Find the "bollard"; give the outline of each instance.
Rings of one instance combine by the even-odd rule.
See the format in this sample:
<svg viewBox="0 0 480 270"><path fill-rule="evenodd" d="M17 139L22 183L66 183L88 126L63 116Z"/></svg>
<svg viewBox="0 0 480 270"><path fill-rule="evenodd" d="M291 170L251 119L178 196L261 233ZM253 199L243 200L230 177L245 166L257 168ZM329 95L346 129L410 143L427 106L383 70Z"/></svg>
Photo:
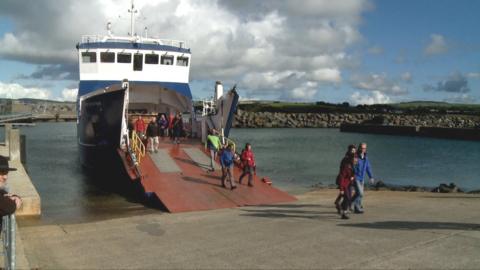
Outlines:
<svg viewBox="0 0 480 270"><path fill-rule="evenodd" d="M26 135L20 135L20 159L21 163L25 165L27 161L26 148Z"/></svg>
<svg viewBox="0 0 480 270"><path fill-rule="evenodd" d="M9 133L9 157L10 161L20 160L20 130L16 128L12 128Z"/></svg>
<svg viewBox="0 0 480 270"><path fill-rule="evenodd" d="M9 135L11 128L12 130L12 124L10 123L6 123L5 126L5 146L8 146L9 142L9 137L10 133Z"/></svg>

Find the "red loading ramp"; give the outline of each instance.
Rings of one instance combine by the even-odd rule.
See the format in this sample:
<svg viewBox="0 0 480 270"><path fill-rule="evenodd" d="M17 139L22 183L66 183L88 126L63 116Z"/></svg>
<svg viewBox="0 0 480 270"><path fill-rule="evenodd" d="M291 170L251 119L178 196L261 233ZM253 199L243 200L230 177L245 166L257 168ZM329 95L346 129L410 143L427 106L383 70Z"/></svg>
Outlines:
<svg viewBox="0 0 480 270"><path fill-rule="evenodd" d="M237 189L232 190L221 187L221 173L219 169L212 173L208 172L209 158L203 150L203 146L198 141L191 141L178 145L173 145L169 141L161 143L159 152L146 155L140 166L142 177L141 182L147 192L153 192L170 212L174 213L178 212L195 211L253 205L260 205L295 201L296 198L272 186L262 182L260 177L254 177L254 187L247 187L248 178L244 177L242 185L238 184L238 179L242 171L238 168L234 168L234 176L237 181ZM158 164L159 160L169 163L174 162L178 170L169 169Z"/></svg>

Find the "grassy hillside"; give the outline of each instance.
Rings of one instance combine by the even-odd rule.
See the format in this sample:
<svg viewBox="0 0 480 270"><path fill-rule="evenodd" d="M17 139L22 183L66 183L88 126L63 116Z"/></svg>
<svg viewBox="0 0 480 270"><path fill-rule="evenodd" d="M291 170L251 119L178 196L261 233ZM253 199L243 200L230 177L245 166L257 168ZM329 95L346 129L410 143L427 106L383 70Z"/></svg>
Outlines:
<svg viewBox="0 0 480 270"><path fill-rule="evenodd" d="M366 105L350 106L350 104L346 102L339 104L328 103L324 102L306 103L301 103L279 102L275 101L271 102L260 101L254 102L251 101L247 102L240 102L239 109L254 112L274 112L297 113L317 113L340 112L360 113L364 112L381 113L410 113L414 114L421 113L438 113L443 114L447 113L452 114L480 114L480 104L455 104L443 102L419 101L398 103L394 104L382 104Z"/></svg>

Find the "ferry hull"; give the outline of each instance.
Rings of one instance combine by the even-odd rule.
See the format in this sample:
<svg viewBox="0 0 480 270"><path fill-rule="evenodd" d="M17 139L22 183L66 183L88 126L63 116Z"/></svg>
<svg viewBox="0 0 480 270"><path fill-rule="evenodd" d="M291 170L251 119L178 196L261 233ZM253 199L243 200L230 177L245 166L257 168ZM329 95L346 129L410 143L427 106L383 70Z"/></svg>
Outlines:
<svg viewBox="0 0 480 270"><path fill-rule="evenodd" d="M102 166L110 165L114 162L115 150L119 147L120 143L121 131L122 125L125 90L121 89L119 90L97 95L91 97L82 101L81 105L79 118L77 126L77 134L80 156L80 160L83 166L89 168L104 167Z"/></svg>

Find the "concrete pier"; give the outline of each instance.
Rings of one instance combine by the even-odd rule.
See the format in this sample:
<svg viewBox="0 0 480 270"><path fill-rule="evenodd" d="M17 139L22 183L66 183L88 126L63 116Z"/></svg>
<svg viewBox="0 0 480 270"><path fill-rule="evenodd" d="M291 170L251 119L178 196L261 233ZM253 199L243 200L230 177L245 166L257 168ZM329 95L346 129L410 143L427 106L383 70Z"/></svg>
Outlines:
<svg viewBox="0 0 480 270"><path fill-rule="evenodd" d="M10 192L18 195L22 198L23 204L21 208L16 211L16 217L25 216L40 216L41 212L41 200L39 195L21 161L20 137L20 133L19 129L11 128L11 125L7 124L5 128L5 136L6 140L4 144L0 146L0 154L9 158L10 167L17 168L17 171L10 171L7 183Z"/></svg>
<svg viewBox="0 0 480 270"><path fill-rule="evenodd" d="M26 255L32 268L37 269L267 269L477 269L480 264L480 213L478 209L479 195L415 192L367 191L364 203L366 211L363 215L350 215L350 220L340 220L333 205L338 190L322 190L300 196L296 202L271 205L175 214L156 213L73 224L30 224L21 228Z"/></svg>

